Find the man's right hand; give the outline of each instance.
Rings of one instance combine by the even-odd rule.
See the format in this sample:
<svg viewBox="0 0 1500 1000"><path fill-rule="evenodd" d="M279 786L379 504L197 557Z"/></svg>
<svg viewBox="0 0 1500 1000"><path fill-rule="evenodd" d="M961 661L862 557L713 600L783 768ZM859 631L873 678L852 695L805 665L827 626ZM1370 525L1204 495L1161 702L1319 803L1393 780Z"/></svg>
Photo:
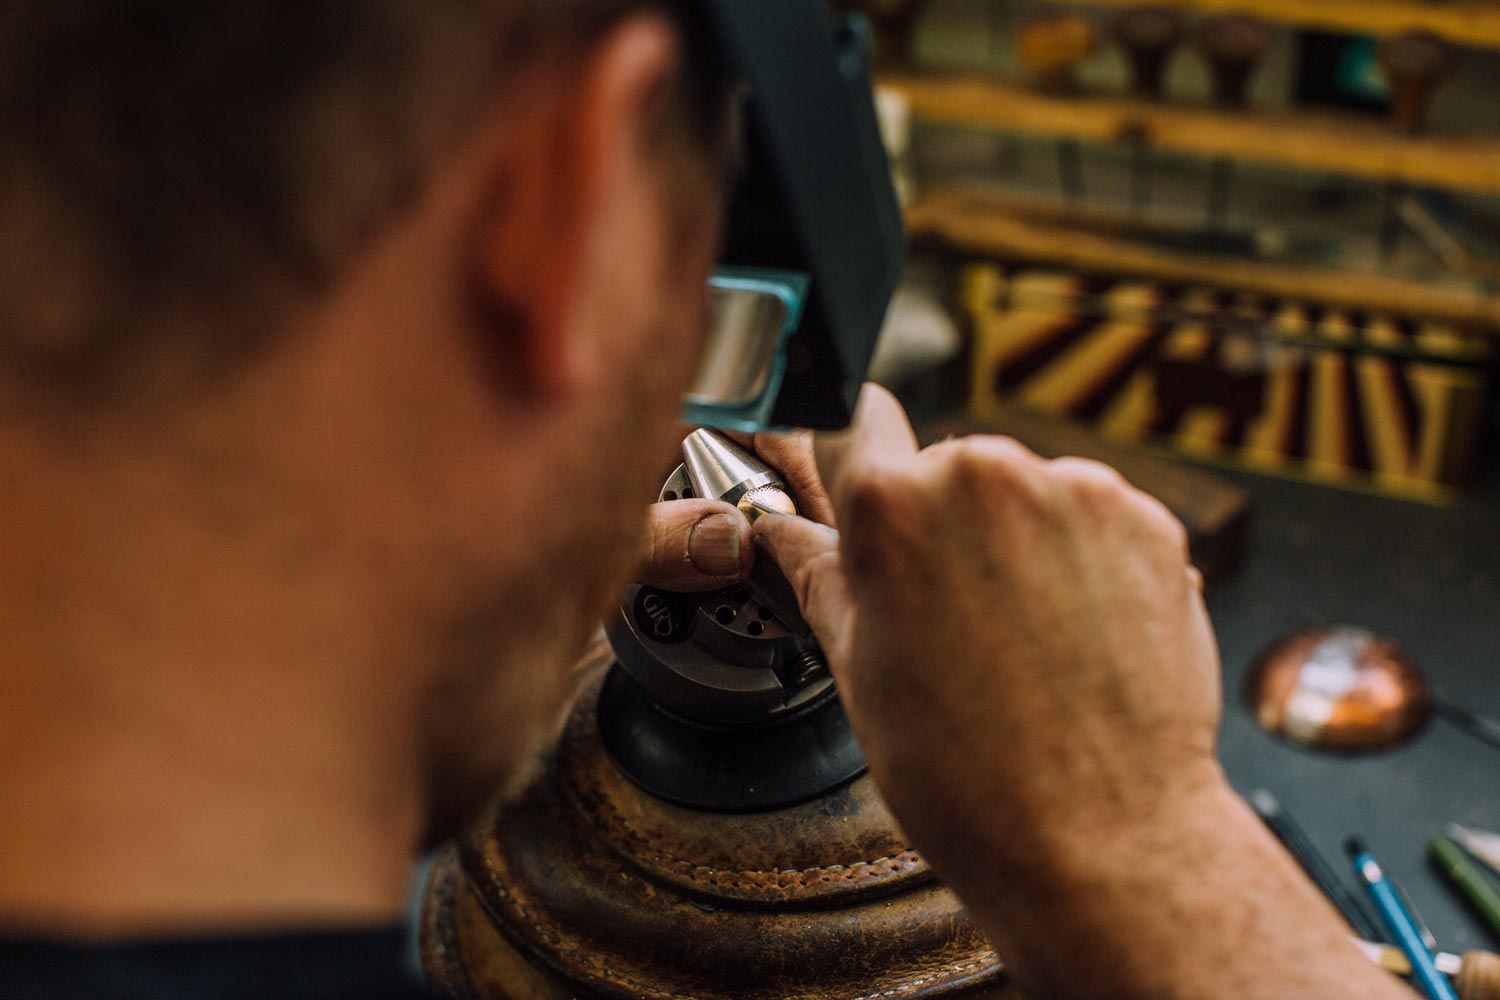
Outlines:
<svg viewBox="0 0 1500 1000"><path fill-rule="evenodd" d="M784 569L826 651L874 778L915 845L963 899L1022 984L1040 995L1129 1000L1251 996L1407 998L1411 995L1348 946L1347 928L1229 787L1212 755L1220 700L1216 645L1201 597L1201 577L1188 565L1185 532L1170 512L1105 466L1077 459L1043 460L1011 439L973 436L919 450L906 417L888 393L866 389L849 432L818 438L816 454L839 530L795 518L762 516L755 525L757 543Z"/></svg>
<svg viewBox="0 0 1500 1000"><path fill-rule="evenodd" d="M1223 782L1212 753L1219 712L1218 660L1197 572L1187 564L1186 533L1170 512L1105 466L1080 459L1044 460L1011 439L975 436L919 450L905 415L887 392L865 390L851 431L818 440L817 455L840 533L791 518L761 518L757 541L784 568L828 652L874 774L908 831L942 870L967 881L971 866L1005 851L1040 860L1080 831L1151 822Z"/></svg>

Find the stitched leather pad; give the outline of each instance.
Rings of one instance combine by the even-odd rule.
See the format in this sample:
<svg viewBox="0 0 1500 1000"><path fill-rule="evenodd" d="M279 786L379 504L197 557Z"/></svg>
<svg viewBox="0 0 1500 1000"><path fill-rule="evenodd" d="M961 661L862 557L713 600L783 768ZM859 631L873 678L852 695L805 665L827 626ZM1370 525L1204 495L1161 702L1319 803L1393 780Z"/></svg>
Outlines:
<svg viewBox="0 0 1500 1000"><path fill-rule="evenodd" d="M435 988L450 995L519 998L606 998L792 1000L870 1000L912 997L1018 998L999 962L956 900L903 838L868 777L814 802L775 812L735 815L700 812L665 803L640 791L614 765L598 741L594 706L611 654L602 644L588 656L585 683L556 751L515 800L496 804L482 824L437 866L429 888L423 923L423 958Z"/></svg>

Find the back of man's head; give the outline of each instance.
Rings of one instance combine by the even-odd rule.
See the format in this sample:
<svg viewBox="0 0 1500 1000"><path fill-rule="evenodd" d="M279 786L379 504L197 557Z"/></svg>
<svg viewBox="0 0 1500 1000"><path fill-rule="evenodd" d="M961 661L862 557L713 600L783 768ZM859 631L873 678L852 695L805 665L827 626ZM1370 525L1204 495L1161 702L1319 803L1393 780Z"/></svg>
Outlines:
<svg viewBox="0 0 1500 1000"><path fill-rule="evenodd" d="M0 318L0 405L16 396L96 403L118 396L135 370L170 354L174 367L219 373L267 344L286 308L326 288L348 260L414 195L496 89L541 53L585 45L632 11L663 8L686 30L684 52L690 60L703 49L692 5L671 0L230 0L21 0L0 12ZM686 85L678 97L685 120L701 132L714 114L702 87ZM192 327L191 339L171 339L177 327Z"/></svg>
<svg viewBox="0 0 1500 1000"><path fill-rule="evenodd" d="M703 340L718 239L729 133L721 75L696 0L21 0L0 6L0 604L0 737L14 781L0 782L0 926L113 932L391 918L403 897L409 852L422 833L451 830L533 758L573 690L572 660L637 558L642 510Z"/></svg>

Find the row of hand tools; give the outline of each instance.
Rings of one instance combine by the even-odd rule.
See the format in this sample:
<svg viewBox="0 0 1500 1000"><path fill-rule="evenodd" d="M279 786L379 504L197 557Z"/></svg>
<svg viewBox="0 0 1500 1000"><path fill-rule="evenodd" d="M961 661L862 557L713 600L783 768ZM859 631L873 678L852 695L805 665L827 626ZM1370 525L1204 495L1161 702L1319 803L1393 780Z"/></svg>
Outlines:
<svg viewBox="0 0 1500 1000"><path fill-rule="evenodd" d="M1232 13L1206 16L1193 25L1175 8L1149 6L1124 10L1110 24L1112 34L1128 63L1132 95L1153 102L1164 100L1166 71L1177 50L1193 47L1206 64L1211 83L1211 101L1216 108L1232 114L1248 108L1250 86L1270 50L1273 38L1271 27L1255 17ZM1439 38L1423 31L1390 36L1380 42L1376 58L1390 88L1391 124L1402 133L1415 133L1423 130L1431 96L1452 64L1452 49ZM1016 58L1044 92L1062 97L1076 93L1079 67L1099 49L1095 23L1078 13L1059 13L1037 17L1021 27L1015 37ZM1211 162L1206 214L1209 229L1222 229L1227 213L1232 164L1221 156ZM1082 201L1085 195L1077 141L1065 138L1058 141L1060 185L1068 201ZM1151 164L1145 142L1138 142L1131 173L1131 205L1137 210L1145 209L1151 198ZM1394 220L1394 202L1405 194L1398 184L1388 186L1388 220Z"/></svg>

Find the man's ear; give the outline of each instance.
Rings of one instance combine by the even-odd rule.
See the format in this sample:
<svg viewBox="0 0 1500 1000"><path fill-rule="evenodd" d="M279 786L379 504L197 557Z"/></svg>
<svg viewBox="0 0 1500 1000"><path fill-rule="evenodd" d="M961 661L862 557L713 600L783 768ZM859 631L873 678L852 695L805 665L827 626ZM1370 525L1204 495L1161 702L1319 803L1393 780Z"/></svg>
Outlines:
<svg viewBox="0 0 1500 1000"><path fill-rule="evenodd" d="M576 322L589 277L590 251L605 236L600 230L618 215L610 200L632 197L631 185L642 183L641 161L650 151L650 138L678 64L678 36L664 17L642 14L626 20L584 51L561 51L525 83L511 88L516 96L505 118L506 137L491 180L492 198L481 221L474 258L478 292L488 313L504 321L503 343L490 346L510 379L528 393L551 396L588 385L602 359L587 324Z"/></svg>

